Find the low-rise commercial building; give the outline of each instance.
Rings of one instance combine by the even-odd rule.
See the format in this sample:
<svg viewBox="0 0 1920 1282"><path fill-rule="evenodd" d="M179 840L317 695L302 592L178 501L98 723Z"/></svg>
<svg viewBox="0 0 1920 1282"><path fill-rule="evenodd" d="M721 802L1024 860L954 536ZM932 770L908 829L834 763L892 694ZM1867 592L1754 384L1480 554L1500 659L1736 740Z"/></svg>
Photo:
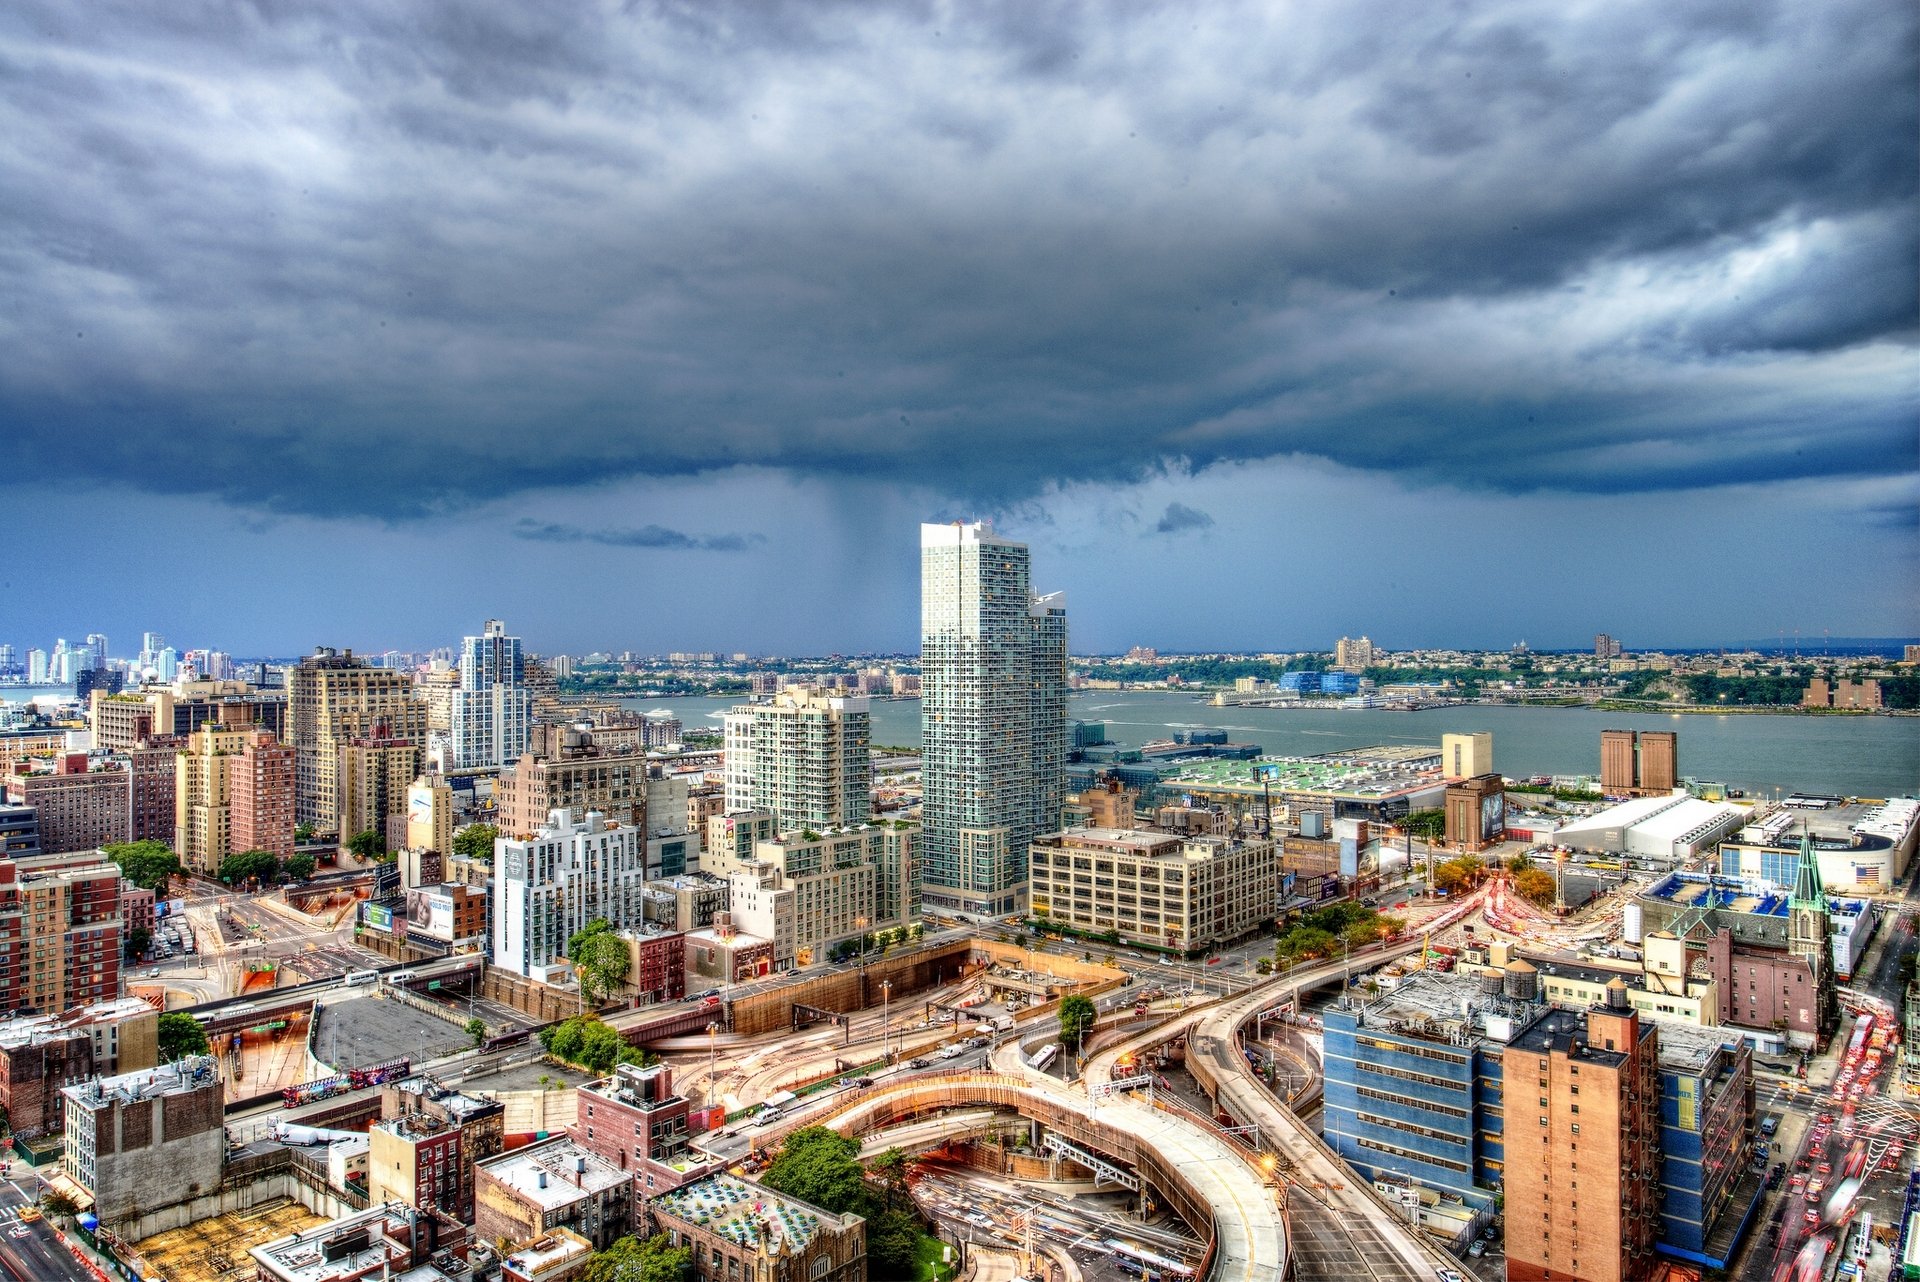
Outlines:
<svg viewBox="0 0 1920 1282"><path fill-rule="evenodd" d="M504 1107L499 1101L470 1095L446 1087L424 1074L381 1086L381 1118L369 1131L368 1180L372 1201L395 1199L420 1209L432 1207L465 1222L472 1222L475 1208L475 1165L499 1154L504 1148Z"/></svg>
<svg viewBox="0 0 1920 1282"><path fill-rule="evenodd" d="M1033 914L1083 933L1117 932L1124 941L1187 952L1236 938L1272 919L1278 904L1278 864L1271 839L1179 835L1151 831L1087 828L1055 833L1035 841L1029 857Z"/></svg>
<svg viewBox="0 0 1920 1282"><path fill-rule="evenodd" d="M154 1067L158 1061L157 1030L159 1012L142 1000L127 998L78 1007L56 1015L19 1016L0 1023L0 1105L12 1134L26 1140L59 1131L65 1123L65 1102L59 1090L97 1075L112 1076Z"/></svg>

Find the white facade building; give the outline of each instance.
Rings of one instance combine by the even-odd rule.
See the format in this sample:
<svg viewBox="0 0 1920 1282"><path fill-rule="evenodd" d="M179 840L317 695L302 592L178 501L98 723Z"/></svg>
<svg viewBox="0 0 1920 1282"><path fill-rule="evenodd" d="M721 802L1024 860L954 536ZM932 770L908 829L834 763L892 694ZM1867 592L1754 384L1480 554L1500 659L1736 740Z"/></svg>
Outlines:
<svg viewBox="0 0 1920 1282"><path fill-rule="evenodd" d="M990 523L922 525L922 688L924 823L921 878L928 903L997 917L1026 907L1028 851L1035 837L1061 828L1067 746L1066 687L1067 625L1064 593L1038 597L1030 591L1030 563L1027 545L994 536Z"/></svg>
<svg viewBox="0 0 1920 1282"><path fill-rule="evenodd" d="M531 696L525 681L525 665L520 638L506 635L501 620L487 620L482 635L464 637L459 669L459 688L453 692L449 720L449 767L456 768L512 765L527 748L531 719Z"/></svg>
<svg viewBox="0 0 1920 1282"><path fill-rule="evenodd" d="M725 715L726 808L729 813L763 810L774 815L778 832L858 825L871 818L870 705L867 697L831 694L817 687L797 685L780 690L769 702L737 706Z"/></svg>
<svg viewBox="0 0 1920 1282"><path fill-rule="evenodd" d="M528 839L496 838L492 935L494 964L521 976L534 977L563 954L569 936L599 917L618 929L640 929L644 924L644 839L639 828L608 823L600 812L590 810L582 820L569 810L554 810L547 825Z"/></svg>

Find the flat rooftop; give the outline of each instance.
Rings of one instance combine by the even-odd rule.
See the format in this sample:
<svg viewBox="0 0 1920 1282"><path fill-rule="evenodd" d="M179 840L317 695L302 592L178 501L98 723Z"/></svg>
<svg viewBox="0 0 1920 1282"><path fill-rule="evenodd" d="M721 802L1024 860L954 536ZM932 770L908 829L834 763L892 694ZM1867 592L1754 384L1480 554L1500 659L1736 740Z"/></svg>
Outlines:
<svg viewBox="0 0 1920 1282"><path fill-rule="evenodd" d="M1307 792L1359 798L1388 796L1435 787L1439 784L1440 749L1436 746L1389 746L1360 749L1314 757L1263 757L1252 761L1214 759L1179 763L1162 773L1160 785L1177 789L1183 783L1197 790L1257 794L1263 790L1255 768L1272 768L1278 773L1265 785L1269 792Z"/></svg>
<svg viewBox="0 0 1920 1282"><path fill-rule="evenodd" d="M1642 892L1645 897L1669 902L1685 907L1701 907L1785 919L1790 909L1790 891L1770 892L1742 881L1692 872L1674 872L1663 876Z"/></svg>
<svg viewBox="0 0 1920 1282"><path fill-rule="evenodd" d="M61 1088L64 1094L88 1107L97 1107L115 1100L126 1103L195 1091L220 1083L216 1062L211 1056L189 1056L170 1064Z"/></svg>
<svg viewBox="0 0 1920 1282"><path fill-rule="evenodd" d="M475 1165L477 1171L482 1170L527 1201L545 1211L556 1210L629 1181L630 1176L587 1149L565 1138L522 1148Z"/></svg>
<svg viewBox="0 0 1920 1282"><path fill-rule="evenodd" d="M761 1186L721 1173L692 1183L654 1199L654 1208L682 1220L692 1221L744 1248L757 1242L762 1225L770 1230L769 1250L776 1250L782 1242L796 1252L805 1247L824 1224L839 1227L841 1218Z"/></svg>

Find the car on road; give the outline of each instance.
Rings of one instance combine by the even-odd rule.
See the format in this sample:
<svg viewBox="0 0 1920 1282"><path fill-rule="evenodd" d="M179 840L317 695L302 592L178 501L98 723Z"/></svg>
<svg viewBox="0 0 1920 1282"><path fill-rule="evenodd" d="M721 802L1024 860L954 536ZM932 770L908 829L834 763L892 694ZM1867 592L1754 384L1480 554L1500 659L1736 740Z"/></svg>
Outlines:
<svg viewBox="0 0 1920 1282"><path fill-rule="evenodd" d="M22 1225L16 1225L8 1231L8 1236L15 1239L24 1238L31 1234L31 1230Z"/></svg>
<svg viewBox="0 0 1920 1282"><path fill-rule="evenodd" d="M43 1216L39 1208L31 1205L21 1207L18 1218L25 1223L32 1223L41 1220Z"/></svg>
<svg viewBox="0 0 1920 1282"><path fill-rule="evenodd" d="M1487 1247L1484 1241L1476 1239L1468 1248L1469 1257L1478 1258L1485 1254Z"/></svg>
<svg viewBox="0 0 1920 1282"><path fill-rule="evenodd" d="M915 1058L907 1062L907 1067L911 1069L923 1069L929 1067L930 1061L925 1058Z"/></svg>

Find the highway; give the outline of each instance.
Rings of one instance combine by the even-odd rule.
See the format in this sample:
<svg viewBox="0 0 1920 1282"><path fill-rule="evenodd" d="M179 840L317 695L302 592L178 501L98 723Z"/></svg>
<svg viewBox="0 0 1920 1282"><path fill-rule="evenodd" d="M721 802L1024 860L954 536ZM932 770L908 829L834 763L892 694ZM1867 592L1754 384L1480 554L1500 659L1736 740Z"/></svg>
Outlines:
<svg viewBox="0 0 1920 1282"><path fill-rule="evenodd" d="M1095 1090L1113 1079L1118 1061L1186 1035L1189 1068L1202 1083L1217 1088L1219 1106L1241 1123L1258 1127L1258 1144L1282 1160L1296 1276L1305 1279L1404 1279L1425 1282L1461 1268L1458 1260L1428 1243L1331 1150L1312 1128L1279 1102L1251 1072L1241 1051L1240 1029L1257 1015L1292 999L1297 1010L1299 991L1341 981L1355 962L1369 969L1420 949L1420 939L1404 939L1396 944L1368 949L1348 959L1274 976L1240 995L1214 1002L1101 1051L1086 1064L1085 1081ZM1447 915L1465 915L1478 907L1477 894L1456 905Z"/></svg>

